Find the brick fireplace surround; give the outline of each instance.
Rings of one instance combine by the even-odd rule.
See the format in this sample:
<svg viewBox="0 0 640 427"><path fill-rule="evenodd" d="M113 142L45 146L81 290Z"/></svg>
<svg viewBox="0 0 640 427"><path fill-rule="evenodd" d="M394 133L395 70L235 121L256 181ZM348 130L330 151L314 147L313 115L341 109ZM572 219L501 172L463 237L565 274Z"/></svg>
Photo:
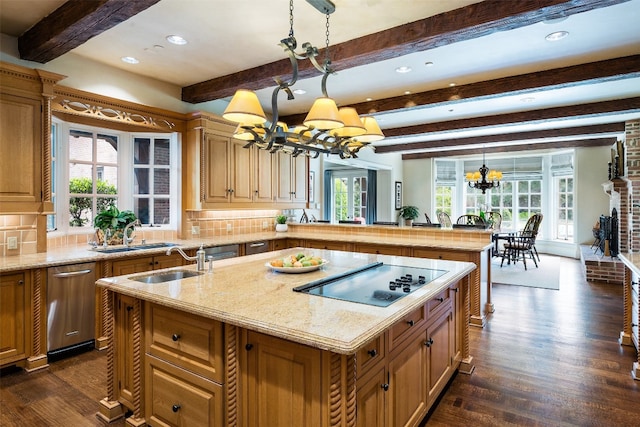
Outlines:
<svg viewBox="0 0 640 427"><path fill-rule="evenodd" d="M621 177L614 178L603 185L604 190L609 196L610 203L609 212L614 208L618 211L619 223L619 252L640 252L640 120L626 123L625 130L624 152L625 168ZM581 252L587 280L622 284L624 277L624 267L621 261L604 256L594 254L591 248L583 246Z"/></svg>

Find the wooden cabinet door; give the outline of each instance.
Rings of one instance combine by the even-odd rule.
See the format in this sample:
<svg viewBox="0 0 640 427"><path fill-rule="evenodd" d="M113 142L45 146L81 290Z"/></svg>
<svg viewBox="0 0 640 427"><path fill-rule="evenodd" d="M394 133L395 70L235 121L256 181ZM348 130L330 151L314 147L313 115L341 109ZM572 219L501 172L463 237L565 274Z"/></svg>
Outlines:
<svg viewBox="0 0 640 427"><path fill-rule="evenodd" d="M276 190L276 202L290 202L292 199L293 185L291 181L292 159L291 155L279 152L273 155L276 156L276 171L277 175Z"/></svg>
<svg viewBox="0 0 640 427"><path fill-rule="evenodd" d="M115 318L114 339L116 347L118 350L116 357L115 388L117 391L119 401L132 410L134 409L134 331L133 323L134 309L135 298L119 294L115 295Z"/></svg>
<svg viewBox="0 0 640 427"><path fill-rule="evenodd" d="M204 186L204 203L228 203L230 199L230 192L231 188L230 177L230 142L228 137L215 134L206 134L204 153L205 158L204 167L205 168L204 175L205 179Z"/></svg>
<svg viewBox="0 0 640 427"><path fill-rule="evenodd" d="M147 256L149 257L142 257L130 258L114 261L113 260L112 267L113 276L117 276L131 274L139 273L148 271L153 270L154 266L154 261L153 257Z"/></svg>
<svg viewBox="0 0 640 427"><path fill-rule="evenodd" d="M230 196L231 202L251 202L253 199L253 171L254 167L253 162L253 149L243 148L247 141L244 141L232 138L230 142L231 146L231 160L229 165L231 189Z"/></svg>
<svg viewBox="0 0 640 427"><path fill-rule="evenodd" d="M263 203L273 203L274 199L274 184L275 164L274 155L268 151L255 148L253 148L254 152L255 168L254 183L253 187L254 191L254 202Z"/></svg>
<svg viewBox="0 0 640 427"><path fill-rule="evenodd" d="M164 255L158 256L153 256L153 269L161 269L166 268L177 267L185 265L186 261L184 259L179 253L173 253L168 256Z"/></svg>
<svg viewBox="0 0 640 427"><path fill-rule="evenodd" d="M388 376L384 364L368 373L367 377L358 380L357 387L356 405L357 411L357 427L384 427L386 422L385 398L388 391Z"/></svg>
<svg viewBox="0 0 640 427"><path fill-rule="evenodd" d="M27 335L27 321L30 307L29 300L28 275L24 272L0 275L0 312L2 315L2 321L0 324L0 366L9 363L15 362L27 358L26 349L28 340Z"/></svg>
<svg viewBox="0 0 640 427"><path fill-rule="evenodd" d="M42 200L41 189L41 130L41 102L36 100L1 93L0 102L0 163L0 204L8 202L25 202L34 203Z"/></svg>
<svg viewBox="0 0 640 427"><path fill-rule="evenodd" d="M414 335L405 346L391 354L388 368L389 372L389 388L386 394L387 400L387 425L396 427L417 425L427 412L427 356L424 333Z"/></svg>
<svg viewBox="0 0 640 427"><path fill-rule="evenodd" d="M320 426L322 417L321 412L322 391L321 382L321 351L307 346L249 331L244 346L247 358L246 370L247 394L245 412L248 425L265 427L294 426Z"/></svg>
<svg viewBox="0 0 640 427"><path fill-rule="evenodd" d="M454 369L453 362L453 350L455 346L455 341L453 311L450 309L438 318L432 325L428 327L426 333L428 369L427 373L428 395L429 406L433 403L444 388Z"/></svg>
<svg viewBox="0 0 640 427"><path fill-rule="evenodd" d="M358 252L389 255L402 256L409 256L407 249L401 246L381 245L361 243L356 243L354 250ZM407 253L404 252L407 251Z"/></svg>
<svg viewBox="0 0 640 427"><path fill-rule="evenodd" d="M308 169L307 156L300 155L291 159L291 193L292 191L291 200L295 203L306 203L308 199Z"/></svg>

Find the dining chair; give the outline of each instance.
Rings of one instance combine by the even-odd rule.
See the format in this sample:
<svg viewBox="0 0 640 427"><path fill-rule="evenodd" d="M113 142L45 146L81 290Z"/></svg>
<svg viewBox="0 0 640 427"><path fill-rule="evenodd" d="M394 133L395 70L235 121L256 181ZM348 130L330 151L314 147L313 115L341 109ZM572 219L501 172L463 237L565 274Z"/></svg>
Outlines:
<svg viewBox="0 0 640 427"><path fill-rule="evenodd" d="M439 222L440 223L442 228L452 228L452 222L450 217L447 213L443 211L439 211L437 214Z"/></svg>
<svg viewBox="0 0 640 427"><path fill-rule="evenodd" d="M527 267L526 261L528 256L534 263L537 269L538 267L539 255L535 246L535 242L543 215L538 213L530 217L522 230L509 237L503 246L503 250L501 264L502 268L505 259L507 259L508 264L522 260L526 271Z"/></svg>
<svg viewBox="0 0 640 427"><path fill-rule="evenodd" d="M484 225L485 223L483 219L480 216L472 214L464 214L466 215L462 215L457 218L456 224L462 225L475 226Z"/></svg>

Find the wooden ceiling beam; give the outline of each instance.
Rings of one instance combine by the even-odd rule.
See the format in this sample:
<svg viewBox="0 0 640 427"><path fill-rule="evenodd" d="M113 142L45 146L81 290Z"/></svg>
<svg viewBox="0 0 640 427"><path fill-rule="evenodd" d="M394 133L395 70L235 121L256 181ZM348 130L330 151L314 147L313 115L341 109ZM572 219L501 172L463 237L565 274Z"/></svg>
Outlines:
<svg viewBox="0 0 640 427"><path fill-rule="evenodd" d="M501 31L506 31L531 25L554 16L568 16L574 14L622 3L628 0L525 0L506 2L502 0L486 0L481 2L338 44L330 47L333 67L337 70L344 70L405 55L480 37ZM182 88L182 101L193 103L205 102L230 96L240 87L252 90L257 90L275 86L274 78L291 74L290 60L284 57L282 60L212 79ZM299 65L299 79L317 76L318 72L308 61L302 61ZM324 56L324 49L320 49L320 57Z"/></svg>
<svg viewBox="0 0 640 427"><path fill-rule="evenodd" d="M21 59L42 63L46 63L68 52L92 38L130 18L140 12L159 2L161 0L137 0L133 1L113 0L68 0L52 13L44 18L18 38L18 47Z"/></svg>
<svg viewBox="0 0 640 427"><path fill-rule="evenodd" d="M411 108L415 108L479 98L486 99L498 98L510 94L573 87L600 82L640 77L640 54L626 57L618 58L573 66L514 76L412 94L349 105L362 114L386 112ZM280 117L284 122L293 124L302 123L307 113ZM396 132L402 132L401 127L396 130L384 130L386 136L397 136Z"/></svg>
<svg viewBox="0 0 640 427"><path fill-rule="evenodd" d="M491 153L511 153L521 151L551 149L558 149L583 147L611 146L618 140L614 137L608 137L606 138L582 139L577 139L565 141L552 141L544 143L532 144L522 144L493 147L491 149ZM455 156L476 155L487 151L480 146L479 148L466 149L446 151L437 151L403 154L401 160L409 160L435 158Z"/></svg>
<svg viewBox="0 0 640 427"><path fill-rule="evenodd" d="M601 115L632 113L640 113L640 97L624 99L544 109L472 118L438 122L383 130L386 137L414 135L426 133L478 128L495 126L519 124L548 121L554 119L560 119L577 118L589 116L593 117Z"/></svg>
<svg viewBox="0 0 640 427"><path fill-rule="evenodd" d="M491 143L507 142L512 141L522 141L523 144L539 144L543 142L532 142L535 140L550 138L583 137L588 135L592 136L602 134L621 133L625 133L625 122L620 123L602 124L536 131L507 133L501 134L485 135L474 137L443 139L388 145L384 145L376 146L376 153L385 153L401 151L414 150L444 149L458 146L479 145ZM532 141L527 143L526 140Z"/></svg>

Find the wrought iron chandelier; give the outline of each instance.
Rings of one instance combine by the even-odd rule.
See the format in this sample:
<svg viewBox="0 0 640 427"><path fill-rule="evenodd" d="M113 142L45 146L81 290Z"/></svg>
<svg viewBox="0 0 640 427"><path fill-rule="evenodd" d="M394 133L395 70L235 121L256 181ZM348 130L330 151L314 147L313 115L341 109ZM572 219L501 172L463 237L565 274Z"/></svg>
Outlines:
<svg viewBox="0 0 640 427"><path fill-rule="evenodd" d="M498 187L502 178L502 171L490 170L486 167L485 160L485 155L483 151L483 163L477 172L468 172L466 175L466 179L470 188L480 189L484 195L487 189Z"/></svg>
<svg viewBox="0 0 640 427"><path fill-rule="evenodd" d="M275 78L277 85L272 94L272 121L267 126L267 118L254 91L243 89L237 90L223 114L223 118L238 123L233 137L247 141L245 148L255 146L260 149L268 150L272 153L285 152L295 156L303 154L315 158L322 153L338 155L342 158L356 158L359 151L370 143L385 138L374 117L366 116L361 119L354 108L346 107L338 109L335 101L327 95L326 82L329 75L336 72L331 67L329 53L329 15L335 11L335 5L329 0L306 0L321 12L326 14L326 36L325 59L321 66L317 59L319 53L318 49L307 42L302 45L304 52L300 53L295 52L297 45L293 29L293 0L290 0L289 14L290 20L290 35L279 43L290 59L293 71L291 79L287 81ZM321 86L323 96L315 100L302 125L291 127L279 121L278 102L278 95L281 90L287 93L287 100L295 99L291 88L296 82L298 77L298 60L309 59L316 69L323 74Z"/></svg>

